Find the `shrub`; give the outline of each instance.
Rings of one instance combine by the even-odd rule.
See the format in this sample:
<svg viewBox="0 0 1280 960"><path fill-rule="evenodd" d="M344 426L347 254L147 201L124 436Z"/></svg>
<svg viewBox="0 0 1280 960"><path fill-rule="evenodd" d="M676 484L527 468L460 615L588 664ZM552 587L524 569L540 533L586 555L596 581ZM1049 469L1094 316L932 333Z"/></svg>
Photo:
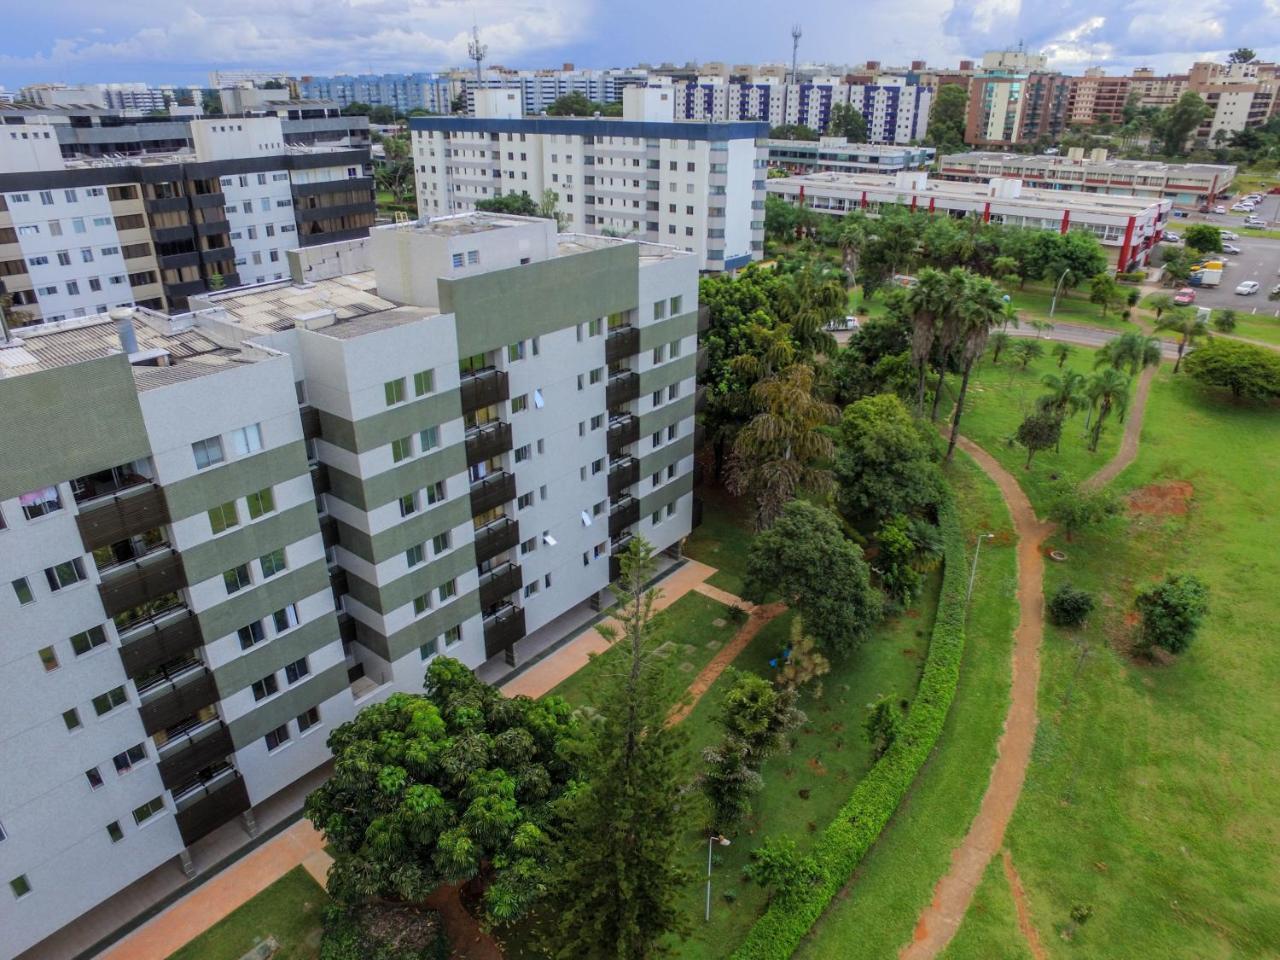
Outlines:
<svg viewBox="0 0 1280 960"><path fill-rule="evenodd" d="M1080 626L1096 606L1092 595L1067 583L1059 587L1049 599L1047 607L1051 622L1058 626Z"/></svg>
<svg viewBox="0 0 1280 960"><path fill-rule="evenodd" d="M1116 275L1116 281L1131 283L1141 283L1146 279L1147 275L1145 271L1133 271L1131 272L1118 272Z"/></svg>
<svg viewBox="0 0 1280 960"><path fill-rule="evenodd" d="M1136 598L1135 604L1142 617L1142 644L1146 647L1158 646L1173 654L1183 652L1194 638L1201 622L1208 611L1208 588L1195 574L1168 574L1164 580L1145 589Z"/></svg>
<svg viewBox="0 0 1280 960"><path fill-rule="evenodd" d="M1138 303L1141 297L1140 291L1136 289L1130 291L1127 298L1127 302L1130 307L1136 306ZM1128 311L1127 310L1126 315L1127 317Z"/></svg>

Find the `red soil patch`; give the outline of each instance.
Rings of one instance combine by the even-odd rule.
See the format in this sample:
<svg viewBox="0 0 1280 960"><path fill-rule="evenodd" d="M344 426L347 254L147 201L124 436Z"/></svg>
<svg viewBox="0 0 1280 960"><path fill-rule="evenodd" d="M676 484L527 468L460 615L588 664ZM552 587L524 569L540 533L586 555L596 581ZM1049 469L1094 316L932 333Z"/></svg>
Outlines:
<svg viewBox="0 0 1280 960"><path fill-rule="evenodd" d="M1190 499L1194 491L1192 484L1185 481L1172 481L1167 483L1147 485L1134 491L1128 496L1130 512L1155 515L1183 515L1188 512Z"/></svg>

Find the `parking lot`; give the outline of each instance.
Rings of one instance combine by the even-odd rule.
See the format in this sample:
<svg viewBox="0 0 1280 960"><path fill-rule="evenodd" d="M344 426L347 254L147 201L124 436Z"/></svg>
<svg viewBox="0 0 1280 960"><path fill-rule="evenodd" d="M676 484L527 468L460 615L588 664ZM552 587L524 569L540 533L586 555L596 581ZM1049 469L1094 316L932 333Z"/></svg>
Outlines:
<svg viewBox="0 0 1280 960"><path fill-rule="evenodd" d="M1226 242L1241 248L1240 255L1227 255L1221 286L1215 288L1197 288L1196 305L1223 308L1229 307L1241 311L1280 316L1280 302L1268 301L1267 296L1271 288L1280 282L1280 240L1252 238L1242 233L1243 213L1229 213L1224 215L1198 214L1191 220L1174 220L1169 227L1181 236L1190 222L1206 222L1241 235L1239 240ZM1276 228L1280 219L1280 195L1267 195L1252 214L1268 222L1268 227ZM1261 287L1257 294L1246 296L1234 294L1235 286L1246 280L1257 281ZM1230 202L1223 201L1229 211Z"/></svg>

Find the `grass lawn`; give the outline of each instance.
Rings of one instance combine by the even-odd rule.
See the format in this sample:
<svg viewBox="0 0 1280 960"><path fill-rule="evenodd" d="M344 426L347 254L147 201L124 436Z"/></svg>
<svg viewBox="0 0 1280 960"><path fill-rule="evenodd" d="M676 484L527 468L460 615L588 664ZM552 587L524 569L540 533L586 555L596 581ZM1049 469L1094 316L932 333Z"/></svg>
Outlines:
<svg viewBox="0 0 1280 960"><path fill-rule="evenodd" d="M1071 544L1055 543L1069 554L1068 562L1048 566L1046 593L1068 579L1097 596L1100 610L1078 634L1047 627L1042 656L1039 731L1027 782L1006 839L1028 895L1031 913L1050 956L1196 958L1269 957L1280 943L1280 768L1275 759L1275 731L1280 725L1280 652L1273 629L1280 616L1280 516L1274 506L1280 491L1280 424L1276 412L1208 398L1191 381L1160 372L1147 409L1139 460L1116 481L1121 490L1155 483L1184 482L1194 489L1187 513L1127 515ZM1210 585L1212 611L1190 651L1157 665L1131 657L1133 597L1140 586L1170 571L1194 571ZM1067 946L1059 933L1076 903L1092 906L1092 917ZM989 883L980 896L994 902Z"/></svg>
<svg viewBox="0 0 1280 960"><path fill-rule="evenodd" d="M314 960L318 957L322 909L327 900L326 892L300 865L292 870L171 956L168 960L238 960L266 937L274 937L281 947L272 960Z"/></svg>
<svg viewBox="0 0 1280 960"><path fill-rule="evenodd" d="M675 704L693 679L721 647L732 638L738 628L729 618L729 607L692 590L655 615L652 642L655 650L667 648L671 668L664 673L671 703ZM623 668L628 656L620 646L616 645L595 657L583 668L560 683L551 693L562 696L575 705L590 705L598 696L601 683L605 682L614 670Z"/></svg>
<svg viewBox="0 0 1280 960"><path fill-rule="evenodd" d="M717 568L717 572L707 579L708 584L742 597L747 567L747 553L754 534L752 527L752 503L748 497L733 498L720 486L707 482L698 492L703 501L702 524L686 539L684 552L688 557Z"/></svg>
<svg viewBox="0 0 1280 960"><path fill-rule="evenodd" d="M995 545L983 548L967 624L967 635L958 688L940 742L892 821L865 858L854 879L812 931L796 955L797 960L823 960L827 958L879 960L895 956L898 948L909 942L918 915L931 898L935 884L948 867L952 850L967 830L981 800L1008 704L1012 634L1017 618L1015 555L1010 518L997 489L962 452L949 471L969 544L984 531L996 533Z"/></svg>
<svg viewBox="0 0 1280 960"><path fill-rule="evenodd" d="M1239 306L1233 307L1236 317L1236 326L1231 335L1260 341L1272 344L1280 345L1280 303L1267 301L1265 288L1261 293L1252 297L1241 297ZM1215 307L1211 312L1211 321L1215 321L1225 310ZM1148 312L1147 315L1154 326L1154 313ZM1167 332L1160 335L1173 340L1173 335ZM1146 297L1141 305L1145 308L1150 298Z"/></svg>
<svg viewBox="0 0 1280 960"><path fill-rule="evenodd" d="M1121 317L1124 308L1110 310L1106 318L1102 318L1100 306L1089 301L1087 291L1072 289L1059 295L1052 320L1100 327L1121 332L1136 331L1139 327ZM1049 320L1049 310L1052 303L1052 289L1029 286L1021 290L1015 290L1011 294L1013 304L1024 317L1034 316L1044 320Z"/></svg>
<svg viewBox="0 0 1280 960"><path fill-rule="evenodd" d="M971 381L960 431L983 446L1020 479L1038 513L1043 516L1063 482L1076 483L1093 473L1110 459L1118 447L1123 427L1114 414L1107 419L1097 453L1090 453L1082 435L1086 416L1083 412L1069 419L1064 427L1059 452L1043 451L1036 455L1029 470L1023 470L1027 451L1011 441L1021 421L1034 410L1036 399L1045 392L1040 379L1047 373L1059 374L1057 362L1049 353L1053 343L1044 340L1045 354L1023 371L1005 355L997 366L991 363L989 355L981 361ZM1065 367L1087 375L1092 372L1094 350L1075 344Z"/></svg>
<svg viewBox="0 0 1280 960"><path fill-rule="evenodd" d="M1016 910L1013 903L1011 890L1005 876L1000 856L995 856L989 864L979 888L970 906L961 929L942 955L943 960L1032 960L1032 954L1017 925Z"/></svg>

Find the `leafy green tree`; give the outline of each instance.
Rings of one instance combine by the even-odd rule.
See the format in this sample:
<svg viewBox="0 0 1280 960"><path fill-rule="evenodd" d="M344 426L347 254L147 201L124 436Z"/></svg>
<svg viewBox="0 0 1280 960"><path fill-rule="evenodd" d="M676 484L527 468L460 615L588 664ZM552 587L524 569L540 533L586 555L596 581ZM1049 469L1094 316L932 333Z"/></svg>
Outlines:
<svg viewBox="0 0 1280 960"><path fill-rule="evenodd" d="M388 105L377 105L371 107L368 114L370 122L375 124L386 125L394 123L396 119L395 109Z"/></svg>
<svg viewBox="0 0 1280 960"><path fill-rule="evenodd" d="M704 748L701 754L704 768L699 781L709 807L708 831L723 835L733 833L750 811L752 798L763 786L763 779L758 770L750 764L745 743L731 737L724 737L714 745Z"/></svg>
<svg viewBox="0 0 1280 960"><path fill-rule="evenodd" d="M552 102L547 108L547 115L552 116L577 116L582 117L591 116L596 110L596 105L586 97L583 93L575 91L561 96Z"/></svg>
<svg viewBox="0 0 1280 960"><path fill-rule="evenodd" d="M1122 302L1124 292L1118 283L1108 273L1099 273L1090 278L1090 302L1099 304L1101 309L1101 316L1105 319L1109 310Z"/></svg>
<svg viewBox="0 0 1280 960"><path fill-rule="evenodd" d="M872 394L891 391L891 387L884 377L887 368L880 366L885 359L896 359L905 354L909 347L910 328L906 319L892 309L883 316L871 318L862 322L855 336L851 338L847 346L837 353L830 368L836 402L843 405ZM910 385L914 386L914 375L910 375ZM909 367L909 356L906 361Z"/></svg>
<svg viewBox="0 0 1280 960"><path fill-rule="evenodd" d="M1082 486L1063 486L1049 508L1049 518L1063 530L1068 541L1072 541L1075 534L1101 523L1106 519L1119 513L1120 506L1113 492L1106 488L1089 488Z"/></svg>
<svg viewBox="0 0 1280 960"><path fill-rule="evenodd" d="M419 901L440 884L477 881L485 885L484 908L491 920L505 921L523 915L540 893L548 849L547 831L556 823L556 804L579 774L572 746L577 732L572 710L562 698L509 698L480 680L460 661L438 656L426 669L426 696L397 693L334 730L328 742L334 757L334 774L306 799L306 812L335 854L328 890L338 901L353 904L369 900Z"/></svg>
<svg viewBox="0 0 1280 960"><path fill-rule="evenodd" d="M1162 356L1161 344L1158 338L1135 332L1126 332L1113 339L1100 348L1095 355L1095 367L1110 366L1115 369L1125 371L1134 376L1145 367L1158 365Z"/></svg>
<svg viewBox="0 0 1280 960"><path fill-rule="evenodd" d="M1091 376L1084 390L1091 403L1091 414L1096 410L1092 417L1092 429L1090 434L1089 451L1096 451L1106 419L1114 411L1122 418L1128 406L1131 378L1112 368L1106 368Z"/></svg>
<svg viewBox="0 0 1280 960"><path fill-rule="evenodd" d="M679 725L668 726L662 679L665 659L656 655L651 622L657 591L644 589L654 570L650 546L637 535L620 558L622 577L616 587L621 631L606 631L606 638L621 645L625 667L598 702L599 713L579 783L561 802L566 818L551 852L547 890L548 902L557 905L543 937L545 952L559 958L610 957L616 960L645 960L662 952L662 944L686 925L679 899L687 874L682 868L686 798L679 786L685 779L685 737Z"/></svg>
<svg viewBox="0 0 1280 960"><path fill-rule="evenodd" d="M869 633L881 616L880 594L869 583L869 570L860 548L845 537L833 512L798 499L787 504L773 524L754 538L748 556L747 596L759 600L766 594L776 592L803 617L806 629L815 639L823 653L834 658L847 656Z"/></svg>
<svg viewBox="0 0 1280 960"><path fill-rule="evenodd" d="M362 102L355 101L342 108L340 112L344 116L368 116L373 108L370 104Z"/></svg>
<svg viewBox="0 0 1280 960"><path fill-rule="evenodd" d="M1161 253L1164 282L1172 286L1184 286L1188 281L1191 273L1192 255L1183 248L1173 248L1165 247ZM1170 307L1175 306L1170 298Z"/></svg>
<svg viewBox="0 0 1280 960"><path fill-rule="evenodd" d="M1234 398L1261 401L1270 401L1280 398L1280 356L1273 351L1246 343L1218 338L1197 348L1186 359L1188 375L1200 384L1229 390Z"/></svg>
<svg viewBox="0 0 1280 960"><path fill-rule="evenodd" d="M901 514L897 514L883 522L876 534L878 549L877 560L882 588L893 606L904 609L919 595L923 582L923 572L936 564L940 551L940 544L936 527L924 521Z"/></svg>
<svg viewBox="0 0 1280 960"><path fill-rule="evenodd" d="M865 397L847 407L842 415L835 469L840 509L851 521L873 529L895 514L932 518L945 495L941 474L934 460L932 439L913 417L901 399L891 395Z"/></svg>
<svg viewBox="0 0 1280 960"><path fill-rule="evenodd" d="M1052 356L1056 359L1058 368L1062 369L1067 359L1072 355L1074 351L1071 345L1061 342L1056 342L1051 349Z"/></svg>
<svg viewBox="0 0 1280 960"><path fill-rule="evenodd" d="M1151 296L1148 300L1147 304L1148 308L1154 311L1156 322L1160 320L1164 312L1174 309L1176 306L1171 295L1166 293L1159 293Z"/></svg>
<svg viewBox="0 0 1280 960"><path fill-rule="evenodd" d="M1209 589L1206 584L1193 574L1166 574L1165 580L1141 590L1135 601L1135 605L1142 618L1142 643L1145 648L1159 647L1173 654L1181 653L1191 644L1208 610Z"/></svg>
<svg viewBox="0 0 1280 960"><path fill-rule="evenodd" d="M543 192L538 205L538 216L547 219L551 219L556 222L558 230L564 230L566 225L566 215L557 209L560 198L559 192L547 187Z"/></svg>
<svg viewBox="0 0 1280 960"><path fill-rule="evenodd" d="M479 211L534 217L539 216L540 212L539 206L527 193L506 193L501 196L484 198L475 202L475 208Z"/></svg>
<svg viewBox="0 0 1280 960"><path fill-rule="evenodd" d="M1009 346L1012 342L1012 338L1010 334L1002 330L993 332L990 336L988 344L991 351L991 359L993 364L998 365L1000 356Z"/></svg>
<svg viewBox="0 0 1280 960"><path fill-rule="evenodd" d="M1192 224L1185 228L1183 235L1184 244L1186 248L1201 254L1208 253L1221 253L1223 249L1220 228L1209 224Z"/></svg>
<svg viewBox="0 0 1280 960"><path fill-rule="evenodd" d="M1020 338L1009 349L1020 369L1025 371L1029 366L1031 362L1043 356L1044 348L1038 339Z"/></svg>
<svg viewBox="0 0 1280 960"><path fill-rule="evenodd" d="M749 763L757 769L771 756L786 747L789 733L804 723L806 716L797 708L797 691L777 687L754 673L738 672L733 675L733 682L725 694L716 721L726 736L739 741L745 746Z"/></svg>
<svg viewBox="0 0 1280 960"><path fill-rule="evenodd" d="M817 223L817 215L808 207L790 203L776 194L768 193L765 202L765 231L768 238L782 242L789 242L814 229Z"/></svg>
<svg viewBox="0 0 1280 960"><path fill-rule="evenodd" d="M947 275L931 268L920 270L917 284L908 291L905 302L912 324L911 359L917 370L916 415L922 417L929 359L943 333L943 328L950 311L952 289L948 286Z"/></svg>
<svg viewBox="0 0 1280 960"><path fill-rule="evenodd" d="M1162 140L1165 153L1171 156L1185 154L1187 140L1207 117L1212 115L1212 110L1198 93L1188 91L1183 93L1176 103L1162 111L1157 121L1157 132Z"/></svg>
<svg viewBox="0 0 1280 960"><path fill-rule="evenodd" d="M781 689L792 691L797 691L830 672L830 661L819 651L813 638L803 631L802 619L796 616L792 622L789 634L788 643L789 654L778 668L775 679Z"/></svg>
<svg viewBox="0 0 1280 960"><path fill-rule="evenodd" d="M925 143L936 148L941 152L951 152L962 148L964 144L968 98L967 88L960 84L944 84L937 90L931 107Z"/></svg>
<svg viewBox="0 0 1280 960"><path fill-rule="evenodd" d="M819 353L830 355L836 353L836 341L825 329L825 325L834 318L843 316L847 305L847 291L836 273L812 264L789 274L790 282L781 288L776 307L779 319L789 325L793 342L808 355Z"/></svg>
<svg viewBox="0 0 1280 960"><path fill-rule="evenodd" d="M984 351L988 336L1004 315L1003 293L990 279L966 273L960 284L961 294L954 307L957 333L956 337L961 373L961 384L953 412L950 433L944 461L950 461L958 439L960 425L973 366Z"/></svg>
<svg viewBox="0 0 1280 960"><path fill-rule="evenodd" d="M786 124L772 127L769 134L770 139L816 141L820 139L819 133L810 127L802 124Z"/></svg>
<svg viewBox="0 0 1280 960"><path fill-rule="evenodd" d="M813 885L821 875L821 867L812 855L800 855L794 840L788 837L769 837L758 847L751 852L750 862L744 870L746 877L767 890L769 902L776 900L784 902L802 892L805 887Z"/></svg>
<svg viewBox="0 0 1280 960"><path fill-rule="evenodd" d="M1246 47L1239 47L1228 56L1228 63L1233 64L1248 64L1255 60L1257 55L1253 49Z"/></svg>
<svg viewBox="0 0 1280 960"><path fill-rule="evenodd" d="M450 112L453 114L461 114L466 112L467 108L467 100L465 94L460 94L451 99L450 104Z"/></svg>
<svg viewBox="0 0 1280 960"><path fill-rule="evenodd" d="M1028 454L1024 469L1029 470L1035 453L1056 446L1060 439L1063 421L1056 411L1045 411L1033 413L1024 419L1017 429L1016 436L1017 442L1026 449Z"/></svg>
<svg viewBox="0 0 1280 960"><path fill-rule="evenodd" d="M867 127L865 119L861 111L855 106L851 104L836 104L831 111L828 128L828 135L845 138L850 144L858 144L867 142Z"/></svg>
<svg viewBox="0 0 1280 960"><path fill-rule="evenodd" d="M1234 331L1237 325L1237 312L1233 309L1227 308L1219 311L1213 319L1213 326L1219 331L1225 333L1230 333Z"/></svg>
<svg viewBox="0 0 1280 960"><path fill-rule="evenodd" d="M1064 583L1051 594L1047 603L1047 609L1051 622L1058 626L1076 627L1082 624L1093 610L1095 603L1093 596L1086 591L1078 589L1069 583Z"/></svg>
<svg viewBox="0 0 1280 960"><path fill-rule="evenodd" d="M867 716L864 722L864 729L873 751L873 755L877 760L889 750L899 735L903 725L903 717L901 709L895 700L887 695L882 694L869 706Z"/></svg>
<svg viewBox="0 0 1280 960"><path fill-rule="evenodd" d="M1208 326L1195 312L1185 309L1175 309L1167 314L1156 325L1156 331L1168 331L1178 335L1177 356L1173 373L1178 373L1186 350L1200 340L1210 337Z"/></svg>

